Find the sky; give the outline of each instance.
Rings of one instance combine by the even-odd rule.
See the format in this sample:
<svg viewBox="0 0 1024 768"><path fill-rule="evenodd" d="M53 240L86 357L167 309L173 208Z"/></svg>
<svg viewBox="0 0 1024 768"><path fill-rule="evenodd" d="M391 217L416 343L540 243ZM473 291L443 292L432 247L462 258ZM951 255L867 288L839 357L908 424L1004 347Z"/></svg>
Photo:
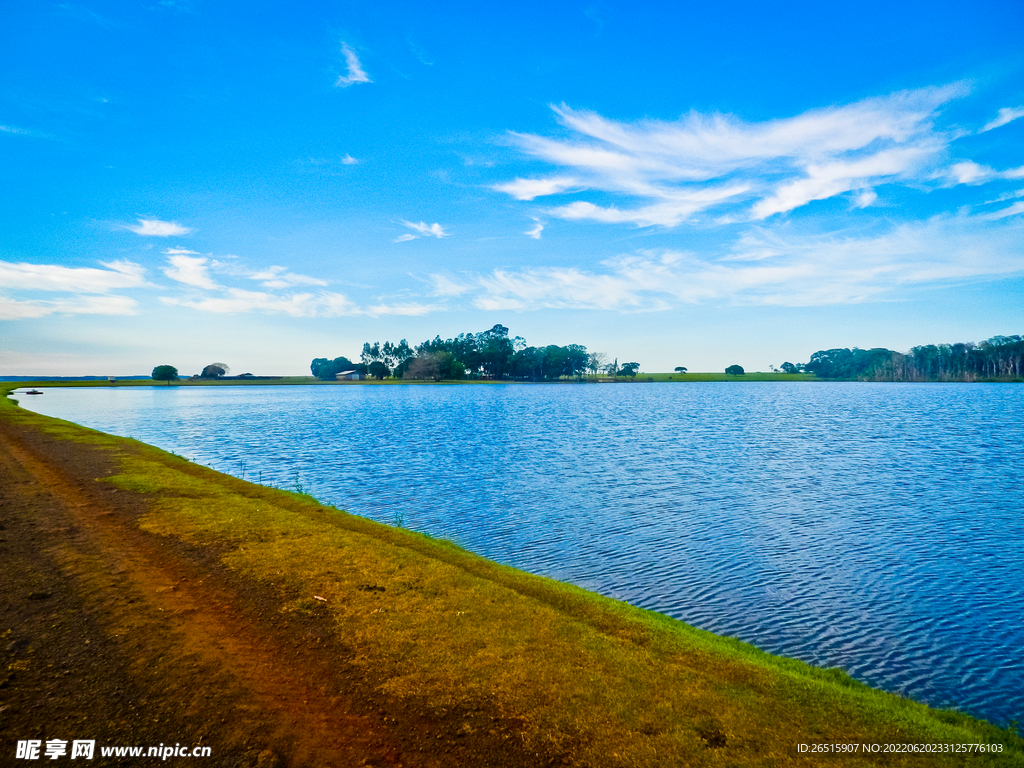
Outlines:
<svg viewBox="0 0 1024 768"><path fill-rule="evenodd" d="M973 3L868 1L854 4L731 2L303 3L142 0L130 2L0 3L0 375L131 375L169 363L186 376L221 361L234 373L307 374L313 357L358 356L365 341L421 341L504 325L532 345L577 343L648 371L717 371L736 363L752 371L805 360L818 349L882 346L902 351L919 344L980 340L1024 331L1024 10L1018 1Z"/></svg>

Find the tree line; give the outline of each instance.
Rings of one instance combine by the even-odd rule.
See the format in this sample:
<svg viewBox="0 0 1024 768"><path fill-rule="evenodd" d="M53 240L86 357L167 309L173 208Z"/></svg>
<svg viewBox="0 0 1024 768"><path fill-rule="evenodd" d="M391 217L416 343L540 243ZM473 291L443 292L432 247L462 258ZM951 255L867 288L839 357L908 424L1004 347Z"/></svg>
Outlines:
<svg viewBox="0 0 1024 768"><path fill-rule="evenodd" d="M345 357L313 359L310 369L313 375L322 380L334 380L338 374L351 371L381 379L388 377L416 380L441 380L476 379L535 381L581 378L587 373L636 377L640 364L633 362L624 364L620 367L603 353L589 353L584 345L576 344L536 347L528 345L522 337L509 337L509 328L496 323L491 329L476 333L463 333L454 338L442 340L439 335L412 348L404 338L399 343L385 342L364 343L359 363Z"/></svg>
<svg viewBox="0 0 1024 768"><path fill-rule="evenodd" d="M1024 379L1024 337L1017 335L993 337L978 343L970 342L915 346L907 354L884 348L860 349L832 349L815 352L806 364L783 363L780 369L783 373L810 372L821 378L878 381L924 382L929 381L976 381L980 379Z"/></svg>

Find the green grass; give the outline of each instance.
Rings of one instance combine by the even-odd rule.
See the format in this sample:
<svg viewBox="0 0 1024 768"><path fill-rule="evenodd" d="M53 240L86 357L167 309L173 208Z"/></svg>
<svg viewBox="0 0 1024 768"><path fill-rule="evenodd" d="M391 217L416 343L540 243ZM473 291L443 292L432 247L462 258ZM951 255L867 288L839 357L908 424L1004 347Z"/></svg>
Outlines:
<svg viewBox="0 0 1024 768"><path fill-rule="evenodd" d="M145 496L150 510L140 524L150 532L224 550L223 563L249 578L286 588L279 610L315 614L353 650L357 663L373 673L385 695L427 708L480 710L520 723L524 749L565 755L581 766L679 766L874 765L875 757L810 758L796 753L798 743L982 743L1002 745L1003 753L970 758L974 765L1024 765L1024 742L1014 734L954 712L941 711L860 685L838 670L817 669L563 583L519 571L472 554L453 544L323 507L308 496L240 481L135 441L123 440L18 409L9 403L0 407L0 418L17 419L63 439L95 443L116 455L121 470L102 481ZM941 754L923 757L887 755L884 765L961 765L963 755Z"/></svg>

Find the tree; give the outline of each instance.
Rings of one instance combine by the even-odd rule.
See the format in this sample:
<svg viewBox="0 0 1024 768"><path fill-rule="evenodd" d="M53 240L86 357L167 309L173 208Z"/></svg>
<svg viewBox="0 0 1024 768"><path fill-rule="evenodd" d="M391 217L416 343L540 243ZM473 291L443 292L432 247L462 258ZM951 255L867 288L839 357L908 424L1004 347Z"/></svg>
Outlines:
<svg viewBox="0 0 1024 768"><path fill-rule="evenodd" d="M511 368L511 363L517 347L516 340L508 338L509 328L496 323L491 329L477 335L477 346L480 351L485 375L496 380L504 378ZM520 347L525 347L525 343Z"/></svg>
<svg viewBox="0 0 1024 768"><path fill-rule="evenodd" d="M170 382L178 380L178 371L174 366L168 365L158 365L152 370L151 378L157 381L165 381L169 387Z"/></svg>
<svg viewBox="0 0 1024 768"><path fill-rule="evenodd" d="M617 375L630 377L632 379L636 378L639 368L639 363L633 362L629 362L623 364Z"/></svg>
<svg viewBox="0 0 1024 768"><path fill-rule="evenodd" d="M218 379L229 373L229 367L223 363L212 363L204 367L200 377L206 379Z"/></svg>
<svg viewBox="0 0 1024 768"><path fill-rule="evenodd" d="M375 360L367 365L367 371L369 375L373 376L379 380L381 380L390 374L390 369L386 363L380 360Z"/></svg>
<svg viewBox="0 0 1024 768"><path fill-rule="evenodd" d="M799 372L800 368L796 365L789 362L784 362L780 367L781 372L788 374L794 374Z"/></svg>
<svg viewBox="0 0 1024 768"><path fill-rule="evenodd" d="M688 369L682 366L678 366L674 368L675 371L681 374L685 374L686 373Z"/></svg>
<svg viewBox="0 0 1024 768"><path fill-rule="evenodd" d="M608 355L600 352L595 352L590 354L588 367L592 374L596 375L606 367L608 362Z"/></svg>
<svg viewBox="0 0 1024 768"><path fill-rule="evenodd" d="M313 375L321 380L328 381L332 381L336 380L336 374L346 371L356 371L365 375L368 373L368 365L354 363L344 356L331 360L324 358L317 358L312 361L310 368Z"/></svg>
<svg viewBox="0 0 1024 768"><path fill-rule="evenodd" d="M566 352L565 360L567 368L567 375L582 377L589 364L590 357L584 345L574 344L569 344L564 348Z"/></svg>
<svg viewBox="0 0 1024 768"><path fill-rule="evenodd" d="M404 379L417 380L438 380L441 378L439 370L439 366L435 354L418 355L409 362L404 373Z"/></svg>
<svg viewBox="0 0 1024 768"><path fill-rule="evenodd" d="M730 375L737 376L744 375L745 373L744 369L739 365L732 365L725 369L725 374Z"/></svg>

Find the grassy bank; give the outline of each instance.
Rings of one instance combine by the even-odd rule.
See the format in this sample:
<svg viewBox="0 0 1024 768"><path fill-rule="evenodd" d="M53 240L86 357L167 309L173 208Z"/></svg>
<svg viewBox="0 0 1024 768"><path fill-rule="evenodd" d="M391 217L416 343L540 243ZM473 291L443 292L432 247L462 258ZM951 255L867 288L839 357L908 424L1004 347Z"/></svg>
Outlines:
<svg viewBox="0 0 1024 768"><path fill-rule="evenodd" d="M618 766L739 765L1024 765L1024 742L1008 732L956 713L940 711L857 684L840 671L816 669L565 584L520 572L469 553L452 544L343 513L306 496L241 481L148 446L24 411L5 398L0 403L0 416L69 443L97 447L116 460L117 471L97 481L144 500L146 510L138 524L151 534L213 550L238 576L282 589L279 613L306 615L351 650L352 657L388 699L415 704L421 711L484 713L492 721L512 724L523 750L569 765ZM997 745L1003 752L966 757L959 753L864 755L861 744L976 744ZM797 744L858 744L853 755L800 754Z"/></svg>

